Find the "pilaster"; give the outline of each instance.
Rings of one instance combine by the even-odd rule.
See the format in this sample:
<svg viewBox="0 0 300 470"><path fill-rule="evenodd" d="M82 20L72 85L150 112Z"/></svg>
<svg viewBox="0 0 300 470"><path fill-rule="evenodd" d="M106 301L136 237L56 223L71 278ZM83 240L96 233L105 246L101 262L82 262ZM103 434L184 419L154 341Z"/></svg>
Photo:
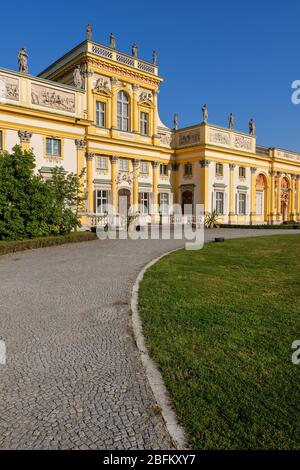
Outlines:
<svg viewBox="0 0 300 470"><path fill-rule="evenodd" d="M256 167L252 167L250 168L251 174L251 200L250 219L250 223L252 226L255 222L256 216L256 173L257 169ZM266 198L266 193L265 196Z"/></svg>
<svg viewBox="0 0 300 470"><path fill-rule="evenodd" d="M92 213L94 212L94 208L93 187L93 163L95 155L94 153L90 152L86 152L86 156L87 180L87 185L88 203L87 205L88 213Z"/></svg>
<svg viewBox="0 0 300 470"><path fill-rule="evenodd" d="M118 202L117 183L117 169L118 157L116 156L112 156L111 159L111 180L112 200L112 204L115 212L117 212L118 206Z"/></svg>
<svg viewBox="0 0 300 470"><path fill-rule="evenodd" d="M140 164L140 160L138 159L134 159L132 163L133 163L133 201L134 211L137 211L138 209L138 196L139 192L138 183L139 172Z"/></svg>
<svg viewBox="0 0 300 470"><path fill-rule="evenodd" d="M235 211L235 193L234 176L234 172L236 165L232 163L233 164L229 164L230 176L230 193L229 198L230 196L229 203L229 223L232 224L236 223L237 219Z"/></svg>
<svg viewBox="0 0 300 470"><path fill-rule="evenodd" d="M210 211L208 210L209 196L209 169L211 161L204 159L199 162L201 167L200 176L200 202L203 206L204 212L206 214Z"/></svg>

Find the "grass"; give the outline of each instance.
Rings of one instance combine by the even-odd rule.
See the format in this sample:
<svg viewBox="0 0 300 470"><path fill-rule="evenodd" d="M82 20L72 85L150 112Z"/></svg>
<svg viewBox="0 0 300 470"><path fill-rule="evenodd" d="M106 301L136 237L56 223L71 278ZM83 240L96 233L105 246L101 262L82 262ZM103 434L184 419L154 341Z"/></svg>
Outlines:
<svg viewBox="0 0 300 470"><path fill-rule="evenodd" d="M0 241L0 256L5 254L32 249L57 245L93 240L97 239L96 233L86 232L73 232L69 234L54 236L40 237L29 239L24 240L8 241Z"/></svg>
<svg viewBox="0 0 300 470"><path fill-rule="evenodd" d="M144 331L150 352L160 368L180 420L189 435L189 446L194 449L300 449L300 423L300 367L291 363L291 344L296 339L300 339L300 236L294 235L277 236L231 240L221 244L208 243L201 251L180 251L163 258L146 273L140 288L140 310Z"/></svg>

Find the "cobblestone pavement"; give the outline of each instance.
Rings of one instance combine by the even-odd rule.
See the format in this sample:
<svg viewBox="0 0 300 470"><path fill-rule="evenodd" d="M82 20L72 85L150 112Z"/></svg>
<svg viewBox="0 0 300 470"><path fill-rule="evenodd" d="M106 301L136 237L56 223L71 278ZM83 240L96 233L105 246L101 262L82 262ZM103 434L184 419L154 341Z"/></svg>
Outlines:
<svg viewBox="0 0 300 470"><path fill-rule="evenodd" d="M132 334L130 319L130 292L137 273L148 261L171 249L182 246L182 241L115 240L97 241L34 250L0 257L0 338L5 339L7 350L7 364L0 367L0 449L166 449L174 447L160 416L157 412L154 399L141 365ZM256 235L253 230L208 231L207 237L219 235L241 236Z"/></svg>

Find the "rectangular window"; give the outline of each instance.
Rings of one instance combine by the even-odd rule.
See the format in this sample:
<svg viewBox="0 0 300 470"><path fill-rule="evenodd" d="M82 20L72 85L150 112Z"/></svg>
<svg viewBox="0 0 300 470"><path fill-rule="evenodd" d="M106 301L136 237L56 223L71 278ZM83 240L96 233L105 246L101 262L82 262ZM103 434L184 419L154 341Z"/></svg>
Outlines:
<svg viewBox="0 0 300 470"><path fill-rule="evenodd" d="M105 127L105 103L103 102L97 101L96 104L96 125L101 127Z"/></svg>
<svg viewBox="0 0 300 470"><path fill-rule="evenodd" d="M216 210L218 214L224 214L224 192L216 192L215 195L215 210Z"/></svg>
<svg viewBox="0 0 300 470"><path fill-rule="evenodd" d="M188 163L184 165L184 175L187 176L191 176L192 174L192 164L190 163Z"/></svg>
<svg viewBox="0 0 300 470"><path fill-rule="evenodd" d="M216 175L219 176L223 176L223 164L219 163L216 163Z"/></svg>
<svg viewBox="0 0 300 470"><path fill-rule="evenodd" d="M144 174L148 174L149 172L149 167L148 162L142 162L144 161L140 162L140 172Z"/></svg>
<svg viewBox="0 0 300 470"><path fill-rule="evenodd" d="M0 129L0 150L3 150L3 133Z"/></svg>
<svg viewBox="0 0 300 470"><path fill-rule="evenodd" d="M238 213L241 215L246 215L246 194L244 193L239 193L238 198Z"/></svg>
<svg viewBox="0 0 300 470"><path fill-rule="evenodd" d="M128 172L129 170L129 164L128 160L124 159L120 159L119 162L119 170L124 172Z"/></svg>
<svg viewBox="0 0 300 470"><path fill-rule="evenodd" d="M108 211L108 192L107 190L103 190L97 189L96 192L96 201L97 213L101 213L102 214Z"/></svg>
<svg viewBox="0 0 300 470"><path fill-rule="evenodd" d="M246 168L244 167L239 167L239 177L241 178L245 178L246 176Z"/></svg>
<svg viewBox="0 0 300 470"><path fill-rule="evenodd" d="M146 192L143 192L139 193L139 202L141 206L141 210L140 208L142 214L148 214L149 212L149 211L150 193Z"/></svg>
<svg viewBox="0 0 300 470"><path fill-rule="evenodd" d="M140 115L140 131L142 135L148 135L149 133L149 124L148 126L149 120L149 114L144 112L141 112Z"/></svg>
<svg viewBox="0 0 300 470"><path fill-rule="evenodd" d="M160 213L163 214L168 214L169 212L169 194L167 193L160 193L159 196L159 205Z"/></svg>
<svg viewBox="0 0 300 470"><path fill-rule="evenodd" d="M53 156L60 156L61 154L61 141L58 139L50 138L46 138L46 155Z"/></svg>
<svg viewBox="0 0 300 470"><path fill-rule="evenodd" d="M164 164L160 164L160 175L163 176L167 176L168 174L168 165Z"/></svg>
<svg viewBox="0 0 300 470"><path fill-rule="evenodd" d="M106 170L108 167L108 158L104 156L101 156L97 157L97 169L100 170Z"/></svg>

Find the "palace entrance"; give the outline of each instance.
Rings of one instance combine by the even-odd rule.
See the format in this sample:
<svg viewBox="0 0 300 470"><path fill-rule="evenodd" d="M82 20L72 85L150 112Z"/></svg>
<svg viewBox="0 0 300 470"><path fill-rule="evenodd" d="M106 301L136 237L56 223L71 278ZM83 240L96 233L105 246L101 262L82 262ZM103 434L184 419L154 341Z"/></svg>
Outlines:
<svg viewBox="0 0 300 470"><path fill-rule="evenodd" d="M119 214L124 216L125 215L127 216L129 208L130 208L130 190L126 188L121 188L123 189L119 189L118 194L118 210Z"/></svg>
<svg viewBox="0 0 300 470"><path fill-rule="evenodd" d="M189 190L185 190L182 194L181 198L182 204L182 213L185 214L192 214L193 210L193 192ZM191 207L185 207L185 205L189 205Z"/></svg>

